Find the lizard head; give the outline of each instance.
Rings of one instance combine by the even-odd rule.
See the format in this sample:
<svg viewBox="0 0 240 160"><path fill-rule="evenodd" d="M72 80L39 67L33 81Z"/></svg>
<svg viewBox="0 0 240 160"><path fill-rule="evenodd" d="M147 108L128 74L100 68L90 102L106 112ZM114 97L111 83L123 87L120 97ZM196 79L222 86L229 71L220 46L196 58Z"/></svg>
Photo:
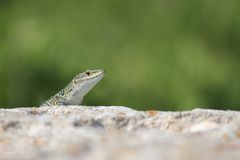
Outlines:
<svg viewBox="0 0 240 160"><path fill-rule="evenodd" d="M79 74L73 79L74 84L76 85L80 84L82 85L86 83L97 82L95 81L99 82L97 81L101 80L105 73L105 71L101 69L97 69L99 70L86 70L86 71Z"/></svg>
<svg viewBox="0 0 240 160"><path fill-rule="evenodd" d="M100 81L103 77L105 73L105 71L101 69L97 70L87 70L84 72L77 75L72 81L69 86L66 87L66 91L70 94L67 95L70 97L69 103L72 104L81 104L81 102L84 96Z"/></svg>

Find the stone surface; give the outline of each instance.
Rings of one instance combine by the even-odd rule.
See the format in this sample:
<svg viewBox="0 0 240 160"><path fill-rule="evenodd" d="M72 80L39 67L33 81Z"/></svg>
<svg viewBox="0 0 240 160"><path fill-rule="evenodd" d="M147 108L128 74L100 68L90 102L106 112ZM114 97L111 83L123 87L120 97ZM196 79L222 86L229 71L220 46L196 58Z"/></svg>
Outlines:
<svg viewBox="0 0 240 160"><path fill-rule="evenodd" d="M0 109L0 159L35 159L39 160L46 159L72 159L95 160L196 160L200 159L211 160L215 159L222 160L240 159L240 112L196 109L191 111L179 112L143 111L138 111L125 107L118 106L100 107L70 106L55 106L51 107L29 108Z"/></svg>

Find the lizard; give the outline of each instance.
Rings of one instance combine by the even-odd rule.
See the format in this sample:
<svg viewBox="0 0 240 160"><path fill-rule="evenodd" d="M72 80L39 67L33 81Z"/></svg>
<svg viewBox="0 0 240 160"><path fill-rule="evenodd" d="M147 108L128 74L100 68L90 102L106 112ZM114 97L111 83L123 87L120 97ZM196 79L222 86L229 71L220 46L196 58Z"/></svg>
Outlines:
<svg viewBox="0 0 240 160"><path fill-rule="evenodd" d="M61 105L65 106L70 105L81 105L84 97L103 77L105 75L105 71L103 69L100 69L96 70L87 70L75 76L72 80L66 87L50 98L42 104L39 106L48 106Z"/></svg>

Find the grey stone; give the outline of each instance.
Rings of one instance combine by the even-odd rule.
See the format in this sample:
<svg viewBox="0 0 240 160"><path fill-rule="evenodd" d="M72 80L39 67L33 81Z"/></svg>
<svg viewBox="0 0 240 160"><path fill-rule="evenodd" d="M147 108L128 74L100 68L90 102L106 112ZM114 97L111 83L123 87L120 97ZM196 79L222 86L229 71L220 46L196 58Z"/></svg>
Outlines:
<svg viewBox="0 0 240 160"><path fill-rule="evenodd" d="M215 159L222 160L227 160L240 159L240 112L236 111L223 111L217 110L195 109L190 111L178 112L144 111L137 111L126 107L116 106L111 106L107 107L101 106L97 107L77 106L52 106L52 107L0 109L0 159L34 159L38 160L47 159L72 159L95 160L201 160L199 159L211 160Z"/></svg>

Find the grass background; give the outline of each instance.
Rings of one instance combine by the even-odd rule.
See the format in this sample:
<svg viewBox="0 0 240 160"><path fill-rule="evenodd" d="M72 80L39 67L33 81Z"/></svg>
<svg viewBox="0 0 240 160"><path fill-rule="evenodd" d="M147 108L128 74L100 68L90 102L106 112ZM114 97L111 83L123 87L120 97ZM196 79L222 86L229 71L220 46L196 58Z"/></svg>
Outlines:
<svg viewBox="0 0 240 160"><path fill-rule="evenodd" d="M75 75L87 69L104 68L107 73L103 80L84 99L84 105L123 105L138 109L183 110L197 107L240 110L240 73L240 53L240 1L236 0L211 1L207 0L160 1L154 0L145 1L141 0L123 0L119 1L105 0L100 1L96 0L83 1L71 0L20 0L0 0L0 107L37 106L64 87Z"/></svg>

